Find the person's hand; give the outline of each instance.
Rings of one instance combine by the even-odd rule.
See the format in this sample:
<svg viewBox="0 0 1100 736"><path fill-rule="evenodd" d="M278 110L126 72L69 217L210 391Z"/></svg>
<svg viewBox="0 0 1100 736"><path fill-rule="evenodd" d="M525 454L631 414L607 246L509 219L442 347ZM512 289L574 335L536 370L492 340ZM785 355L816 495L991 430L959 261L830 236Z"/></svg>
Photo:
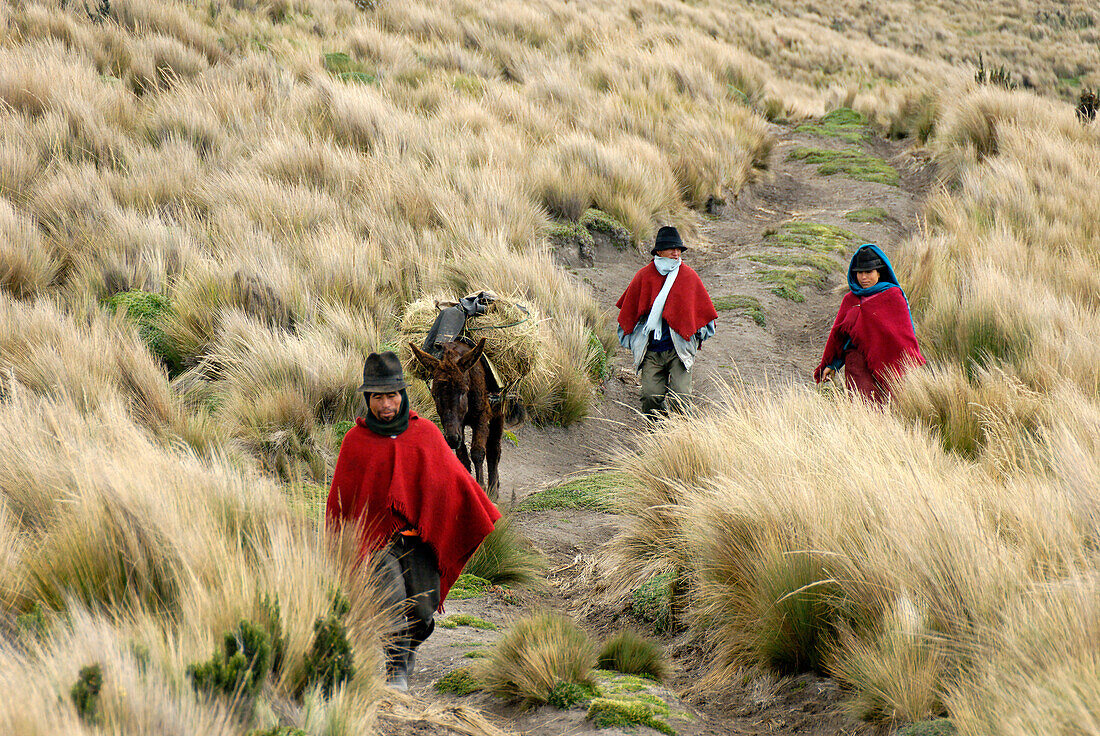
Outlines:
<svg viewBox="0 0 1100 736"><path fill-rule="evenodd" d="M821 376L821 381L828 381L832 379L836 372L831 366L826 366L823 370Z"/></svg>

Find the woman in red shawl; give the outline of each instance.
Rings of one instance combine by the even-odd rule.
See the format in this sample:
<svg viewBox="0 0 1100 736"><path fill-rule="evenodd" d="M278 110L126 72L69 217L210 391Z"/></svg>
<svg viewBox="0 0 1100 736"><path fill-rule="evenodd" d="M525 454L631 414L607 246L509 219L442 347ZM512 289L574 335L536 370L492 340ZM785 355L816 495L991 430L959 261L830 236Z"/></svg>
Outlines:
<svg viewBox="0 0 1100 736"><path fill-rule="evenodd" d="M855 252L848 270L849 293L844 296L826 344L821 362L814 373L814 381L830 380L840 367L844 366L846 386L872 401L883 404L888 399L892 384L908 366L925 364L925 360L919 350L908 304L886 255L874 245L865 244Z"/></svg>

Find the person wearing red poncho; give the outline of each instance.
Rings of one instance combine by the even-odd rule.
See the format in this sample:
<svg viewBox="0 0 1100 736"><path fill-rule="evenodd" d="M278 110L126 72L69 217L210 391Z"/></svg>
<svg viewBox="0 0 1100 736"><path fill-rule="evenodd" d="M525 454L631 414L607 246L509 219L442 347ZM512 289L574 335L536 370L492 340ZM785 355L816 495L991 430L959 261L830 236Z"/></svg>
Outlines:
<svg viewBox="0 0 1100 736"><path fill-rule="evenodd" d="M345 435L339 452L326 509L326 527L336 534L347 524L356 525L359 536L359 562L370 553L379 584L383 605L398 613L392 625L393 638L385 648L388 686L407 691L416 647L434 631L434 615L472 554L502 515L450 449L438 427L410 411L402 367L394 352L370 354L364 366L364 383L357 389L365 395L367 411Z"/></svg>
<svg viewBox="0 0 1100 736"><path fill-rule="evenodd" d="M908 367L926 363L919 349L908 303L886 255L874 245L864 244L853 255L848 271L849 293L844 296L826 344L821 362L814 373L815 382L830 380L840 367L844 368L846 387L877 403L885 403L891 393L892 385Z"/></svg>
<svg viewBox="0 0 1100 736"><path fill-rule="evenodd" d="M620 343L632 351L635 370L640 379L642 411L650 418L665 410L666 402L677 411L684 410L692 390L691 372L697 351L703 342L714 334L717 312L698 274L682 261L682 251L687 249L675 227L666 226L659 229L651 253L654 260L637 272L616 305L619 309L618 332Z"/></svg>

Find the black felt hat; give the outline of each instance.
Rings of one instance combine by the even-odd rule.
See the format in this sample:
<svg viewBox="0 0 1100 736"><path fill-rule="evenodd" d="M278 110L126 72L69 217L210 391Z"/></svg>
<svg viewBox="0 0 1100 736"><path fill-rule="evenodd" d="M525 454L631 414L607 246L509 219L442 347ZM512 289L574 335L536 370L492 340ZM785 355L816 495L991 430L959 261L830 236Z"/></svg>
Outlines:
<svg viewBox="0 0 1100 736"><path fill-rule="evenodd" d="M671 226L662 226L657 233L655 243L651 251L651 255L656 255L657 251L673 248L677 248L683 251L688 249L683 244L682 240L676 228Z"/></svg>
<svg viewBox="0 0 1100 736"><path fill-rule="evenodd" d="M884 268L886 264L872 248L865 246L859 249L855 256L853 267L853 271L858 272L866 272L879 269Z"/></svg>
<svg viewBox="0 0 1100 736"><path fill-rule="evenodd" d="M363 373L364 381L357 391L367 393L387 393L399 391L406 388L402 366L399 359L395 353L391 351L380 353L371 353L366 359Z"/></svg>

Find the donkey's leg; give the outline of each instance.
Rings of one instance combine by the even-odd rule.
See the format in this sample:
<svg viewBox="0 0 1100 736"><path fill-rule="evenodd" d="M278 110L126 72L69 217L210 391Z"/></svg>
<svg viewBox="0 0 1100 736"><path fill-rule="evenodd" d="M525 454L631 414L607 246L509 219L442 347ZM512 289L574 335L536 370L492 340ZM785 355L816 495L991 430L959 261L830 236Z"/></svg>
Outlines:
<svg viewBox="0 0 1100 736"><path fill-rule="evenodd" d="M470 447L471 459L475 469L475 476L478 483L488 492L490 490L485 486L484 469L484 463L489 432L489 422L487 412L482 412L473 426L473 432Z"/></svg>
<svg viewBox="0 0 1100 736"><path fill-rule="evenodd" d="M490 420L488 429L487 448L488 480L488 487L487 492L493 500L497 499L499 492L499 481L498 468L501 455L501 447L504 419L502 411L495 411Z"/></svg>
<svg viewBox="0 0 1100 736"><path fill-rule="evenodd" d="M467 450L465 437L463 436L460 440L458 446L454 449L459 460L468 471L472 471L470 457Z"/></svg>

